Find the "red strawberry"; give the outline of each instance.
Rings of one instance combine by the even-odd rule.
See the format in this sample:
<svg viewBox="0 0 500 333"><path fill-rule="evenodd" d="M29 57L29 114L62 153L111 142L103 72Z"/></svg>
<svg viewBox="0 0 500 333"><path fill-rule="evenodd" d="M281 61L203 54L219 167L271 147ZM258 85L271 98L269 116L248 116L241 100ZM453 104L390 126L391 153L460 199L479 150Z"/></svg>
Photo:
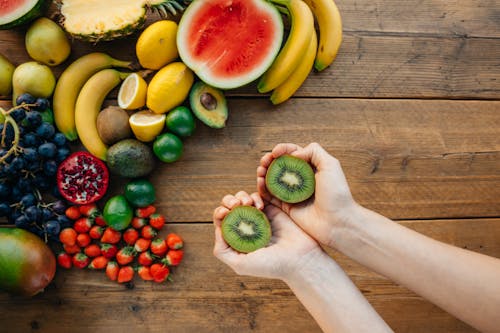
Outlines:
<svg viewBox="0 0 500 333"><path fill-rule="evenodd" d="M109 227L104 230L104 231L100 241L103 243L107 243L114 244L118 243L121 239L121 233Z"/></svg>
<svg viewBox="0 0 500 333"><path fill-rule="evenodd" d="M101 245L100 250L103 256L104 256L109 259L111 259L115 257L118 251L117 245L104 243L104 244Z"/></svg>
<svg viewBox="0 0 500 333"><path fill-rule="evenodd" d="M86 255L82 253L78 253L73 256L72 261L73 265L78 268L86 268L89 263L89 257Z"/></svg>
<svg viewBox="0 0 500 333"><path fill-rule="evenodd" d="M65 214L69 219L73 220L77 220L81 215L81 214L78 207L76 206L71 206L66 209Z"/></svg>
<svg viewBox="0 0 500 333"><path fill-rule="evenodd" d="M88 267L89 268L98 270L103 269L107 266L108 262L108 259L103 256L100 256L93 258Z"/></svg>
<svg viewBox="0 0 500 333"><path fill-rule="evenodd" d="M133 249L135 248L131 246L127 246L121 249L120 249L116 255L116 259L119 265L126 265L132 262L137 252Z"/></svg>
<svg viewBox="0 0 500 333"><path fill-rule="evenodd" d="M158 230L161 230L164 225L166 221L165 217L162 215L158 213L153 213L155 214L151 214L149 218L149 224L154 228Z"/></svg>
<svg viewBox="0 0 500 333"><path fill-rule="evenodd" d="M72 258L68 253L64 252L60 252L57 257L57 261L59 265L60 266L64 268L69 269L72 267Z"/></svg>
<svg viewBox="0 0 500 333"><path fill-rule="evenodd" d="M73 227L78 233L86 233L89 231L93 224L90 218L86 217L82 217L75 221Z"/></svg>
<svg viewBox="0 0 500 333"><path fill-rule="evenodd" d="M123 236L124 241L129 245L134 245L138 238L139 238L139 234L138 231L133 228L128 228L128 229L124 231Z"/></svg>
<svg viewBox="0 0 500 333"><path fill-rule="evenodd" d="M115 281L117 280L119 268L118 264L114 261L109 261L107 264L105 274L106 272L106 274L110 280Z"/></svg>
<svg viewBox="0 0 500 333"><path fill-rule="evenodd" d="M92 204L86 204L79 206L79 210L82 215L89 217L93 217L97 215L98 213L98 209L96 204L94 203L90 203Z"/></svg>
<svg viewBox="0 0 500 333"><path fill-rule="evenodd" d="M98 245L94 244L91 244L86 247L85 246L84 252L87 256L92 258L97 257L101 255L101 251Z"/></svg>
<svg viewBox="0 0 500 333"><path fill-rule="evenodd" d="M176 266L182 261L183 255L183 250L169 250L165 258L165 262L169 265L172 266Z"/></svg>
<svg viewBox="0 0 500 333"><path fill-rule="evenodd" d="M98 225L93 225L89 231L89 234L90 238L95 239L99 239L102 237L104 230L104 228Z"/></svg>
<svg viewBox="0 0 500 333"><path fill-rule="evenodd" d="M152 205L147 205L149 206L137 208L135 211L135 216L143 218L147 218L148 217L152 214L156 212L156 207Z"/></svg>
<svg viewBox="0 0 500 333"><path fill-rule="evenodd" d="M163 256L166 252L168 248L167 249L167 244L165 240L161 238L155 238L151 243L150 248L152 253L158 256Z"/></svg>
<svg viewBox="0 0 500 333"><path fill-rule="evenodd" d="M77 235L77 242L76 240L77 245L81 248L83 248L87 246L91 243L91 239L89 235L85 233L81 233Z"/></svg>
<svg viewBox="0 0 500 333"><path fill-rule="evenodd" d="M95 216L94 220L95 224L99 226L104 227L107 225L105 220L103 216L102 215L99 215Z"/></svg>
<svg viewBox="0 0 500 333"><path fill-rule="evenodd" d="M150 266L153 262L153 258L150 252L151 251L145 251L141 253L140 253L138 257L138 263L143 266Z"/></svg>
<svg viewBox="0 0 500 333"><path fill-rule="evenodd" d="M153 281L160 283L164 281L168 278L170 271L168 267L164 264L156 263L150 267L150 272L153 277Z"/></svg>
<svg viewBox="0 0 500 333"><path fill-rule="evenodd" d="M150 272L150 268L146 266L139 266L137 270L139 276L144 280L149 281L154 279Z"/></svg>
<svg viewBox="0 0 500 333"><path fill-rule="evenodd" d="M72 228L65 228L60 232L59 237L61 243L71 246L75 245L76 244L77 232Z"/></svg>
<svg viewBox="0 0 500 333"><path fill-rule="evenodd" d="M145 225L141 230L141 234L142 238L148 239L152 239L156 236L158 232L151 226L149 225Z"/></svg>
<svg viewBox="0 0 500 333"><path fill-rule="evenodd" d="M131 222L132 227L138 230L147 225L147 222L146 218L134 217Z"/></svg>
<svg viewBox="0 0 500 333"><path fill-rule="evenodd" d="M119 269L117 279L118 283L121 283L128 282L132 280L134 275L134 271L132 267L130 266L124 266Z"/></svg>
<svg viewBox="0 0 500 333"><path fill-rule="evenodd" d="M63 244L64 251L68 253L69 254L75 254L81 252L81 251L80 247L76 244L75 244L71 246L66 244Z"/></svg>
<svg viewBox="0 0 500 333"><path fill-rule="evenodd" d="M143 252L149 249L149 248L151 241L152 240L141 238L139 238L136 242L134 246L135 251L138 252Z"/></svg>
<svg viewBox="0 0 500 333"><path fill-rule="evenodd" d="M171 233L167 235L166 240L167 244L170 249L175 249L175 250L179 249L183 247L183 241L180 236L174 233Z"/></svg>

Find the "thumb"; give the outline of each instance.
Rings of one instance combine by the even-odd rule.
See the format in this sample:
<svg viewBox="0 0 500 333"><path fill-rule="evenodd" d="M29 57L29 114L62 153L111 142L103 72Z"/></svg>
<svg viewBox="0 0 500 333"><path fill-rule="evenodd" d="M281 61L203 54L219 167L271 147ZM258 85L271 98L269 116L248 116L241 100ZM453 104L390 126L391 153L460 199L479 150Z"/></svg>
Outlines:
<svg viewBox="0 0 500 333"><path fill-rule="evenodd" d="M297 151L292 152L292 155L300 158L310 163L318 170L322 170L330 167L335 164L339 164L338 160L332 156L325 150L324 150L322 146L317 143L311 143L304 148L296 150Z"/></svg>

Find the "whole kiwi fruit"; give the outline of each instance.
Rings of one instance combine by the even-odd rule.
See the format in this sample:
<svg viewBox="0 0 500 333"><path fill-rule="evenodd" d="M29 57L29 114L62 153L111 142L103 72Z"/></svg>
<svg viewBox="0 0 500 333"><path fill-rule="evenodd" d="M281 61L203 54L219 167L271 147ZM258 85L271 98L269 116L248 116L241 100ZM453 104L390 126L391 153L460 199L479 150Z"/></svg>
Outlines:
<svg viewBox="0 0 500 333"><path fill-rule="evenodd" d="M297 157L290 155L282 155L274 160L268 168L265 179L266 186L269 192L274 196L284 202L291 203L296 203L304 201L311 197L315 189L315 175L313 170L309 163Z"/></svg>
<svg viewBox="0 0 500 333"><path fill-rule="evenodd" d="M97 118L97 127L98 133L102 141L107 144L111 145L119 141L130 137L132 133L129 123L129 116L127 112L119 107L115 106L109 106L100 111Z"/></svg>
<svg viewBox="0 0 500 333"><path fill-rule="evenodd" d="M228 213L222 222L222 235L226 242L235 250L244 253L252 252L267 245L271 238L271 229L269 221L264 213L258 209L252 206L237 206Z"/></svg>

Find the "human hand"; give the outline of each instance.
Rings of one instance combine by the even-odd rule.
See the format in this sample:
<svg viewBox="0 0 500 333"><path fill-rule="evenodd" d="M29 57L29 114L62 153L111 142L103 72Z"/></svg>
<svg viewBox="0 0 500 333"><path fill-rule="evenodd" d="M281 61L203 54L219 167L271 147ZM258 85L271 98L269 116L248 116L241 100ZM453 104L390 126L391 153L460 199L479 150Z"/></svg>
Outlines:
<svg viewBox="0 0 500 333"><path fill-rule="evenodd" d="M260 196L256 192L250 195L243 190L234 195L226 195L222 200L222 205L214 210L213 218L215 229L215 243L213 253L220 260L232 268L237 274L271 278L284 279L313 258L323 253L317 242L300 229L280 208L270 204L266 205ZM268 246L247 254L235 251L226 243L222 236L221 227L222 220L233 208L240 205L252 205L259 209L262 209L267 216L271 224L272 232L271 242Z"/></svg>
<svg viewBox="0 0 500 333"><path fill-rule="evenodd" d="M352 196L344 174L338 160L325 151L318 143L312 143L303 148L295 144L277 144L270 153L264 154L257 169L257 182L258 192L263 199L282 209L286 213L304 230L321 243L334 247L334 234L338 228L345 227L358 207ZM289 154L300 158L310 163L315 170L316 187L314 196L302 203L294 204L285 203L269 194L265 184L265 177L268 167L275 158L285 154Z"/></svg>

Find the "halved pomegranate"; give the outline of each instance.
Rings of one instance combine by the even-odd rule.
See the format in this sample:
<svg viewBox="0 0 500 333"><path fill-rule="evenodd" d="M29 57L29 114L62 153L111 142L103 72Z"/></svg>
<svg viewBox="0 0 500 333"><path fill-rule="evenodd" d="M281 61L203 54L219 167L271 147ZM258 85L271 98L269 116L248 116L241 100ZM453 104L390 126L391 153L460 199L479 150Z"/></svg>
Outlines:
<svg viewBox="0 0 500 333"><path fill-rule="evenodd" d="M94 202L103 197L107 190L109 181L109 172L107 166L99 159L87 152L83 151L79 151L72 154L68 157L59 165L57 173L57 182L59 190L62 196L69 201L76 204L85 204Z"/></svg>

